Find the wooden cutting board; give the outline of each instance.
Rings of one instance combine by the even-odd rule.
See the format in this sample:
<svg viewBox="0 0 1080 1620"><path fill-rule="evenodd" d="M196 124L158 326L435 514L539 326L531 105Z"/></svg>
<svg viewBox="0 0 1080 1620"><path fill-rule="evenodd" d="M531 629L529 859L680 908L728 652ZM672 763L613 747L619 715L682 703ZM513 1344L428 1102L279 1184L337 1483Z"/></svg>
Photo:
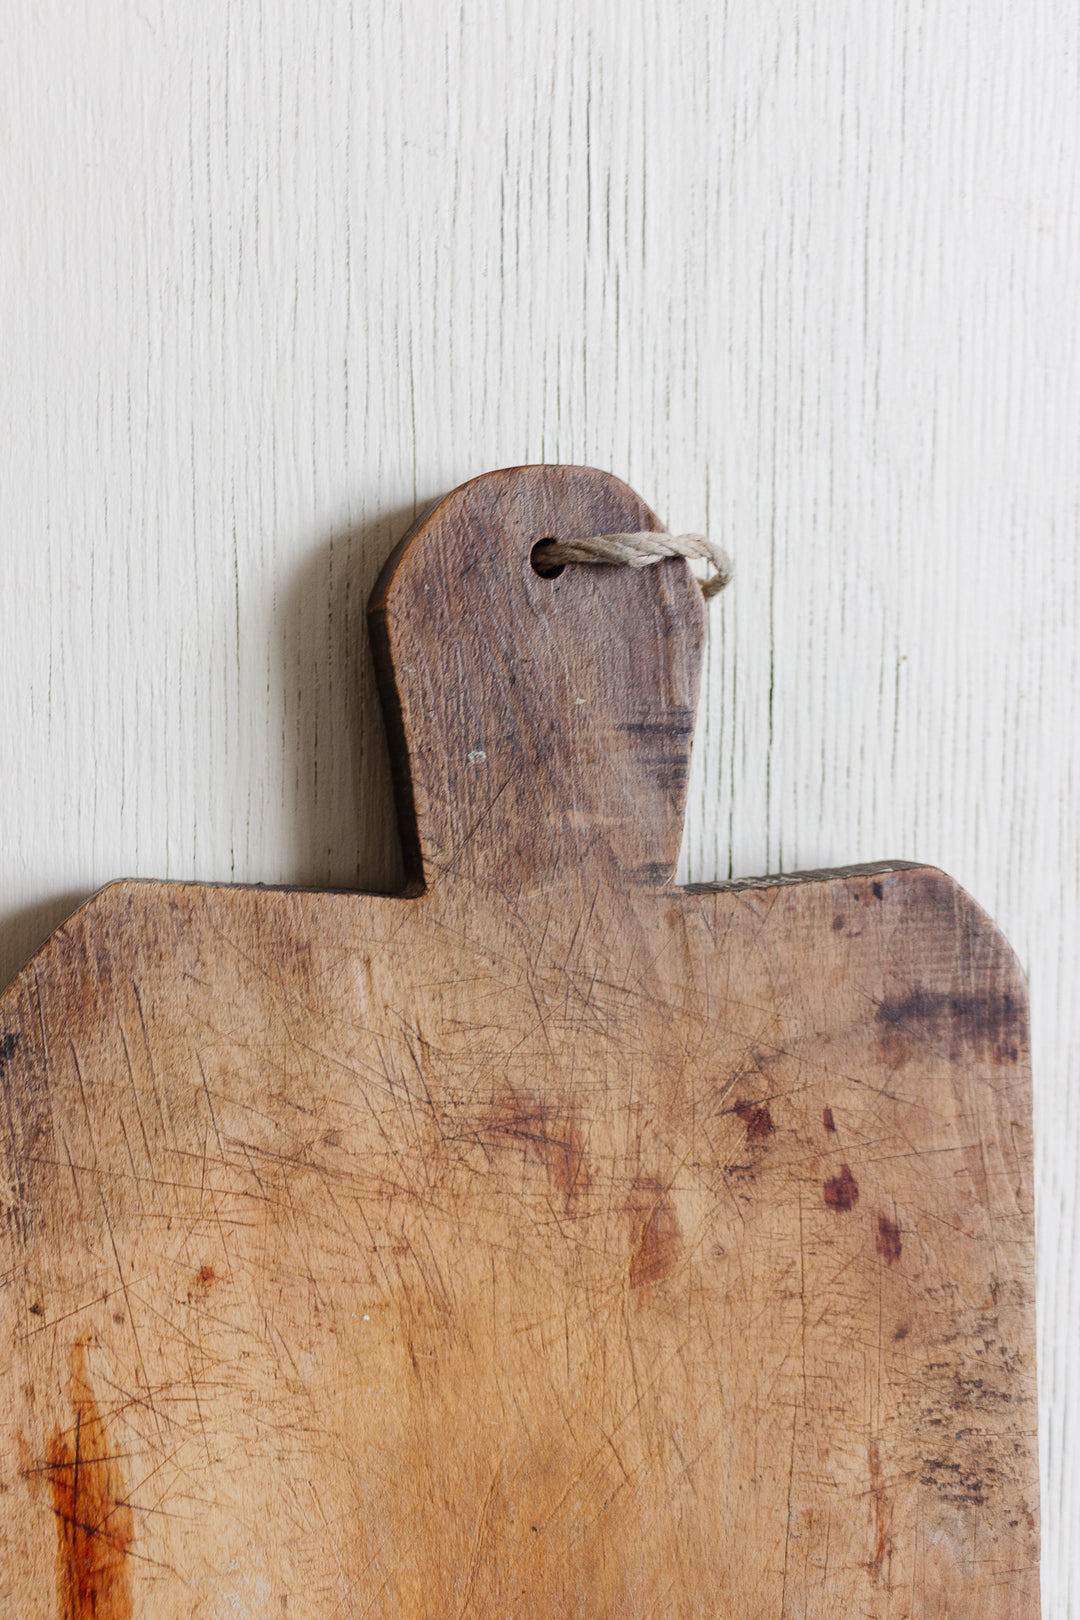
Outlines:
<svg viewBox="0 0 1080 1620"><path fill-rule="evenodd" d="M700 594L686 564L533 572L536 540L661 526L621 482L592 470L539 466L477 479L436 506L388 561L370 606L411 885L398 897L124 881L97 894L43 947L0 1002L4 1231L0 1304L0 1613L23 1620L265 1616L456 1620L684 1617L1034 1620L1038 1613L1032 1182L1025 986L1014 957L988 918L941 872L900 863L684 889L674 885L704 627Z"/></svg>

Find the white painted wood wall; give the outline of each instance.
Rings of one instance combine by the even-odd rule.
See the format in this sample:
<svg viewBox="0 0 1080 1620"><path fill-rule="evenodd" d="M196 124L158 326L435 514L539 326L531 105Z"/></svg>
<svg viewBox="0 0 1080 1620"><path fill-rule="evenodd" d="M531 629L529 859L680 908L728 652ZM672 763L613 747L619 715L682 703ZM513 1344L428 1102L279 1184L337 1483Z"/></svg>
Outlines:
<svg viewBox="0 0 1080 1620"><path fill-rule="evenodd" d="M683 870L695 879L904 856L945 866L999 919L1030 971L1036 1056L1046 1616L1080 1615L1080 1292L1076 1267L1080 1146L1080 571L1078 559L1080 384L1080 8L1058 0L343 0L7 0L0 30L0 416L0 977L5 979L77 901L115 875L381 886L396 871L385 758L362 631L363 603L380 562L420 506L475 473L528 459L593 463L626 477L674 527L706 528L736 555L738 582L715 607Z"/></svg>

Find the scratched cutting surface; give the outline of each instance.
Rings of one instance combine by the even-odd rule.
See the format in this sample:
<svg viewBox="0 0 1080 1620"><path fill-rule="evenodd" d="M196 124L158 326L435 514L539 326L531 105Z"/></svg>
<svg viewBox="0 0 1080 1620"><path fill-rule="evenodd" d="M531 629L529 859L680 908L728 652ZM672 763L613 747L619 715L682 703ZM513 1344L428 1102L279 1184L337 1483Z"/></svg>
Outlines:
<svg viewBox="0 0 1080 1620"><path fill-rule="evenodd" d="M1034 1617L1038 1611L1030 1104L1024 983L1009 949L985 915L941 872L899 863L705 890L673 887L703 631L701 602L686 565L535 575L529 549L541 537L657 525L635 494L604 474L549 467L492 475L454 492L397 549L371 609L411 882L398 897L127 882L105 889L50 939L0 1003L7 1189L0 1319L0 1611L33 1620L227 1615L471 1617L702 1616Z"/></svg>

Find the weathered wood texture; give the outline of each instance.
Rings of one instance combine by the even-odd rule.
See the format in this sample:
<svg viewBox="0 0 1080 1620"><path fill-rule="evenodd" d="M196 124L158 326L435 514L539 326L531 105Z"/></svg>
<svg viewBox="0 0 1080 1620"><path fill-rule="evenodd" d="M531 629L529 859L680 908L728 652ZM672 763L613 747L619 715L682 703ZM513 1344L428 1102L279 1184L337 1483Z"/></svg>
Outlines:
<svg viewBox="0 0 1080 1620"><path fill-rule="evenodd" d="M884 851L945 869L996 919L1030 974L1039 1249L1044 1611L1048 1620L1080 1619L1080 804L1080 492L1077 267L1080 262L1080 9L1067 0L511 0L327 0L289 5L280 0L5 0L0 38L0 983L6 983L69 911L114 877L387 889L400 879L386 753L363 629L364 603L385 557L426 503L479 472L529 460L594 464L624 476L673 530L708 531L735 555L736 585L711 611L679 877L696 882L873 860Z"/></svg>
<svg viewBox="0 0 1080 1620"><path fill-rule="evenodd" d="M1025 986L1012 955L986 916L939 871L898 865L717 888L679 889L666 880L676 855L702 628L701 599L685 563L536 577L528 553L538 537L656 522L631 492L606 475L548 467L481 480L445 500L391 560L373 600L403 813L411 821L412 893L383 896L128 882L103 890L54 935L3 999L5 1244L0 1310L0 1611L28 1620L168 1620L224 1614L569 1620L587 1616L1031 1620L1038 1613L1032 1182Z"/></svg>

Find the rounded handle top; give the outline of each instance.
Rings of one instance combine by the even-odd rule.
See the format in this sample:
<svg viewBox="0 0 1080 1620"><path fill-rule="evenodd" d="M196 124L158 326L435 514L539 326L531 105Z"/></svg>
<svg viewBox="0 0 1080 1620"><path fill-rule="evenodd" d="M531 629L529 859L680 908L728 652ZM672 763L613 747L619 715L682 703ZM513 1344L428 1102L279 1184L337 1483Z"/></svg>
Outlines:
<svg viewBox="0 0 1080 1620"><path fill-rule="evenodd" d="M618 532L663 531L663 525L628 486L608 473L588 468L540 465L489 473L456 489L421 518L387 560L369 603L369 620L390 744L407 867L412 885L454 880L490 883L509 893L601 869L630 883L654 885L670 881L678 857L704 635L702 594L687 562L675 558L644 568L570 566L544 572L542 542Z"/></svg>

